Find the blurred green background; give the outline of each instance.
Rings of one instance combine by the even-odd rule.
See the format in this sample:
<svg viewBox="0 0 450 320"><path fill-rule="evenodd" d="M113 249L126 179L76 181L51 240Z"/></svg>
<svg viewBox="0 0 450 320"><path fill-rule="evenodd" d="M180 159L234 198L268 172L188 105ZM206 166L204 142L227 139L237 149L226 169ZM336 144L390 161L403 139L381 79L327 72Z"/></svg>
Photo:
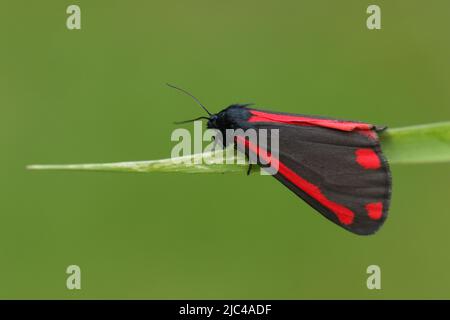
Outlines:
<svg viewBox="0 0 450 320"><path fill-rule="evenodd" d="M288 112L325 115L397 127L450 119L450 1L295 1L206 1L135 1L43 1L3 0L0 4L0 288L0 298L253 298L257 299L352 298L450 298L450 199L449 188L450 168L449 164L393 166L393 198L389 219L378 234L361 238L333 225L270 177L235 175L127 174L25 171L26 164L104 162L167 158L174 144L170 139L174 121L203 115L193 101L164 85L168 81L192 91L214 112L234 102L255 102L258 107ZM367 5L375 3L382 7L382 31L369 31L365 26ZM70 264L82 267L82 290L67 291L65 269ZM382 269L382 291L366 289L366 268L375 263ZM81 6L82 30L66 29L66 7L72 3Z"/></svg>

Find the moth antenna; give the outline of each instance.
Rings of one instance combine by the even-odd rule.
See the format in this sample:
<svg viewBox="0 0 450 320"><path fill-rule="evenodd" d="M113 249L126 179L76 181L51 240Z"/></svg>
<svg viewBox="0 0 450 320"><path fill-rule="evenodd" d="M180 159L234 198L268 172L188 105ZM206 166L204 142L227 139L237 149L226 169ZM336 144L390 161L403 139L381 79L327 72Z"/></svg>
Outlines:
<svg viewBox="0 0 450 320"><path fill-rule="evenodd" d="M207 117L202 117L204 116L193 119L182 121L178 122L174 122L174 124L182 124L196 121L197 120L204 119L209 120L209 118Z"/></svg>
<svg viewBox="0 0 450 320"><path fill-rule="evenodd" d="M209 116L212 116L212 112L211 114L207 109L197 98L187 91L181 88L175 86L168 83L165 83L170 87L176 89L188 95L194 99L197 103L198 104L207 112Z"/></svg>

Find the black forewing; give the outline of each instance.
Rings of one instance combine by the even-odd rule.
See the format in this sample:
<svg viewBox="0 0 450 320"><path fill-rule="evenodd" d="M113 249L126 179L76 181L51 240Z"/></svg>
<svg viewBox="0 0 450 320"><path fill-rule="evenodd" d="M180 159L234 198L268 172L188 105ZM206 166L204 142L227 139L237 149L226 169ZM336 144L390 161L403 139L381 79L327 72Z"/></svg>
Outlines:
<svg viewBox="0 0 450 320"><path fill-rule="evenodd" d="M281 173L277 173L274 177L330 220L355 234L366 235L371 234L377 231L386 219L390 203L391 185L391 179L388 165L381 151L378 139L369 137L356 131L347 132L316 126L302 126L278 123L270 123L259 122L242 124L243 127L261 129L279 129L279 161L299 176L318 187L323 195L331 201L349 209L355 214L352 223L346 224L341 221L334 211L303 190ZM372 149L380 159L381 165L377 170L363 168L356 160L356 153L357 149ZM370 217L367 205L382 203L381 216L374 218ZM247 156L250 151L246 150Z"/></svg>

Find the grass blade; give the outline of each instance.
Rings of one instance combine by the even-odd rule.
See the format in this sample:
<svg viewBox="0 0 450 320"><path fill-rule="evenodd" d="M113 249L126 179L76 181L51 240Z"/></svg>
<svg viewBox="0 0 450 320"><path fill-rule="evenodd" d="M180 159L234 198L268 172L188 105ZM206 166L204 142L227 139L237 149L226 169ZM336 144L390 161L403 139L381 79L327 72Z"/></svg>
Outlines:
<svg viewBox="0 0 450 320"><path fill-rule="evenodd" d="M389 129L384 132L380 135L381 143L383 152L386 156L389 162L393 164L407 164L430 163L450 162L450 122L442 122L440 123L428 124L401 128Z"/></svg>
<svg viewBox="0 0 450 320"><path fill-rule="evenodd" d="M97 171L120 172L138 172L142 173L161 172L188 173L221 173L246 172L248 166L243 155L234 152L232 149L208 152L170 159L108 163L56 165L28 165L27 169L32 170ZM444 122L431 124L389 129L380 134L382 149L390 164L409 164L450 162L450 122ZM224 164L216 161L224 154ZM234 164L225 164L229 162Z"/></svg>

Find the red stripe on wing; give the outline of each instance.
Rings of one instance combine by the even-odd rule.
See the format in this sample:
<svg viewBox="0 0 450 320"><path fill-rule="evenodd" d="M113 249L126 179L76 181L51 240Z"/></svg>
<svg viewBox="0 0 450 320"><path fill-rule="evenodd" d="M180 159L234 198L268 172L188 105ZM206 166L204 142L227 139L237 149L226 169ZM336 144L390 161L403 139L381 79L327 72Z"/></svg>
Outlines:
<svg viewBox="0 0 450 320"><path fill-rule="evenodd" d="M370 124L364 123L346 121L342 121L330 119L310 118L312 117L297 116L280 114L268 113L260 111L254 110L250 110L251 116L247 122L274 122L305 126L317 126L340 130L342 131L365 130L371 130L374 126Z"/></svg>
<svg viewBox="0 0 450 320"><path fill-rule="evenodd" d="M286 166L277 159L271 157L270 153L241 136L236 136L237 142L244 146L264 160L266 163L270 163L272 167L278 168L278 172L282 175L289 181L320 203L322 205L334 213L342 224L348 225L352 223L355 216L354 212L344 206L343 206L328 199L321 191L319 187L306 180Z"/></svg>

